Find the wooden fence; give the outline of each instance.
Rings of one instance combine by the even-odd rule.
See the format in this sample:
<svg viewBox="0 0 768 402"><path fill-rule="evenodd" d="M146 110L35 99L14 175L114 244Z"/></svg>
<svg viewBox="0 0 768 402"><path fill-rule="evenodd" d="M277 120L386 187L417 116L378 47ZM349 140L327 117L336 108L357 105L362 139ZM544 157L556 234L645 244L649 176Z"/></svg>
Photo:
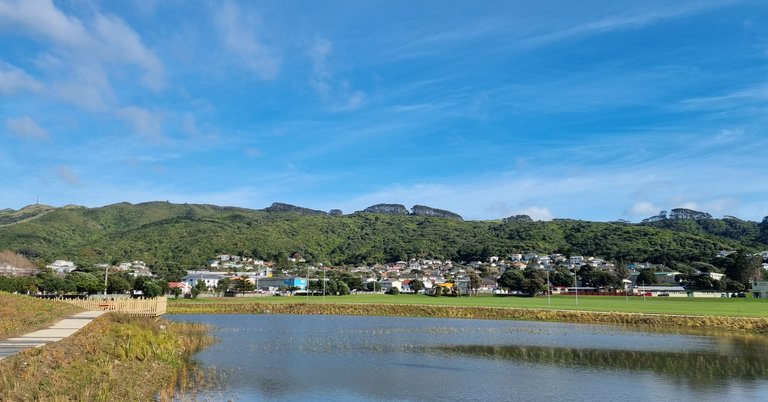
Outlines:
<svg viewBox="0 0 768 402"><path fill-rule="evenodd" d="M165 313L167 308L167 296L147 299L100 299L96 298L86 299L58 299L61 301L75 305L86 310L100 311L107 311L136 316L143 316L156 317Z"/></svg>

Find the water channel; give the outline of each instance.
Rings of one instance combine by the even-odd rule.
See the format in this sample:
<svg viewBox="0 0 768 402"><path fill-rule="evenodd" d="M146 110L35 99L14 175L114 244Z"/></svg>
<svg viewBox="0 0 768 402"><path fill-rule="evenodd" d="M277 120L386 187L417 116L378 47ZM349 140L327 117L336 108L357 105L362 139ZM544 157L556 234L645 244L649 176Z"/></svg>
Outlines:
<svg viewBox="0 0 768 402"><path fill-rule="evenodd" d="M717 400L722 401L768 401L768 337L755 335L701 335L660 333L608 326L534 322L385 317L268 315L175 315L170 319L211 324L219 342L195 356L203 369L213 369L221 379L218 386L200 392L197 399L250 401L255 400L413 401L509 401L513 400L594 401L600 400L659 401Z"/></svg>

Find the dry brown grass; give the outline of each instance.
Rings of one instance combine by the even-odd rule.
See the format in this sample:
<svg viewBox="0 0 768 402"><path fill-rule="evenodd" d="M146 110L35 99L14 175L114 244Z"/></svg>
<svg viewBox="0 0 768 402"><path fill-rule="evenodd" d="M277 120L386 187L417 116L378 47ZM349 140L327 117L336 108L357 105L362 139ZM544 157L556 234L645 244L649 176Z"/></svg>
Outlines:
<svg viewBox="0 0 768 402"><path fill-rule="evenodd" d="M374 304L321 304L299 303L282 304L253 302L245 304L221 303L193 304L176 303L169 305L169 314L225 314L229 313L242 314L311 314L421 317L460 318L511 320L555 321L562 322L594 324L629 325L652 329L688 329L768 333L768 318L757 318L651 314L612 312L595 312L537 309L420 305Z"/></svg>
<svg viewBox="0 0 768 402"><path fill-rule="evenodd" d="M24 401L31 400L80 400L84 401L141 400L171 400L178 386L189 385L188 380L195 367L190 360L191 354L211 343L212 339L207 334L208 327L198 324L177 323L144 318L128 318L110 314L99 318L74 335L57 343L19 353L0 362L0 400Z"/></svg>

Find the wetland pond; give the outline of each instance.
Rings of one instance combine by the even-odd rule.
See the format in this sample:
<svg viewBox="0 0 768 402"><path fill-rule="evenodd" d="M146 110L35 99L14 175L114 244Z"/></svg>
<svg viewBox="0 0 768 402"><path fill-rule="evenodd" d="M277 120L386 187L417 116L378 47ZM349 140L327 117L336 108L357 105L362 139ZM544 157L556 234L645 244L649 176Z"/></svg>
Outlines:
<svg viewBox="0 0 768 402"><path fill-rule="evenodd" d="M198 392L196 399L245 401L260 400L406 401L491 401L523 400L576 401L615 400L634 401L671 400L768 401L768 337L761 335L698 335L651 332L612 326L539 322L425 318L300 315L202 315L170 315L171 320L209 323L218 342L195 356L202 369L213 369L219 378L216 386Z"/></svg>

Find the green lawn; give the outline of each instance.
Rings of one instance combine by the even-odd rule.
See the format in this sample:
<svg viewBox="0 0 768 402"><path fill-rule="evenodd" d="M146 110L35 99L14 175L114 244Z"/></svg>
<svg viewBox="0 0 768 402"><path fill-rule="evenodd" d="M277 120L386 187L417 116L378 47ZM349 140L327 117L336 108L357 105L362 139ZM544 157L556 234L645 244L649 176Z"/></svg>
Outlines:
<svg viewBox="0 0 768 402"><path fill-rule="evenodd" d="M359 294L361 295L314 297L299 296L287 297L223 298L169 299L170 303L251 303L255 302L270 303L355 303L392 304L419 304L513 308L532 308L593 311L651 313L689 315L707 315L745 317L768 317L768 299L738 298L696 298L692 299L667 297L633 297L579 296L577 306L575 296L553 296L550 302L544 295L533 298L521 297L497 297L486 295L456 298L452 297L434 297L422 295L405 295Z"/></svg>

